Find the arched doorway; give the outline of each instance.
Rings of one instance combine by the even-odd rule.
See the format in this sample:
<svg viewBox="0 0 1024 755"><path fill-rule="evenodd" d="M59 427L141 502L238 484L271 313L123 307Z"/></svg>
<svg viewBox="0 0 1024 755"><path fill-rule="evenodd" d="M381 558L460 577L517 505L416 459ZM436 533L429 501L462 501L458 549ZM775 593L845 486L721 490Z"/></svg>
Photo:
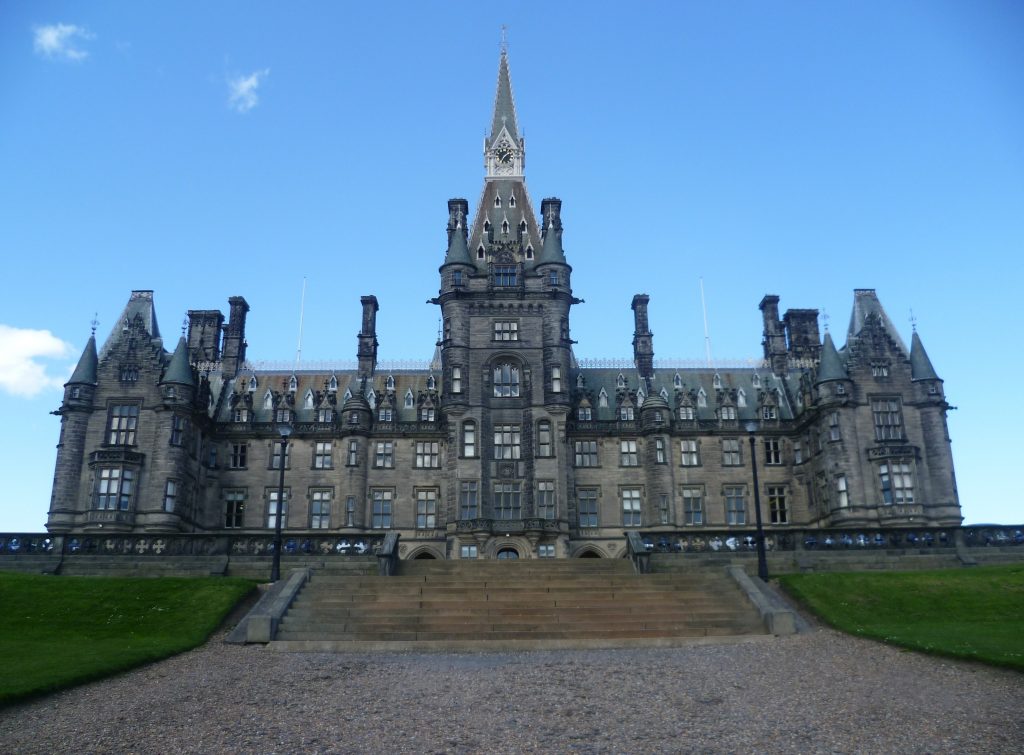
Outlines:
<svg viewBox="0 0 1024 755"><path fill-rule="evenodd" d="M423 551L415 556L415 560L436 560L436 556L432 553L428 551Z"/></svg>
<svg viewBox="0 0 1024 755"><path fill-rule="evenodd" d="M519 553L515 548L509 547L502 547L497 552L496 557L500 560L515 560L519 558Z"/></svg>

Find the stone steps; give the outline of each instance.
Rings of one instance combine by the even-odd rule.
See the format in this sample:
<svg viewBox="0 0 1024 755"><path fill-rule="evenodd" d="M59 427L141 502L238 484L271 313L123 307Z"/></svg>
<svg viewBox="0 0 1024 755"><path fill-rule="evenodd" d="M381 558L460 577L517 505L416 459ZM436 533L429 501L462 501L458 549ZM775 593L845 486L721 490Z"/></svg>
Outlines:
<svg viewBox="0 0 1024 755"><path fill-rule="evenodd" d="M403 562L397 577L328 576L315 572L279 624L273 647L280 650L376 647L436 649L533 646L570 647L574 642L591 647L712 637L762 634L766 631L758 613L728 576L711 570L682 575L636 575L629 561L534 561L511 562Z"/></svg>

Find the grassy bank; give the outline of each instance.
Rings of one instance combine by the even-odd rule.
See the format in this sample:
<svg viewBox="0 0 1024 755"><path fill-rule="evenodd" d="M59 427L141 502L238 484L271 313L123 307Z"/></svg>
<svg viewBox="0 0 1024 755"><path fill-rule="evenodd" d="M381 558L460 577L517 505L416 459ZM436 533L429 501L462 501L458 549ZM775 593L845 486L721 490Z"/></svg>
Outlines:
<svg viewBox="0 0 1024 755"><path fill-rule="evenodd" d="M227 578L110 578L42 576L0 572L0 669L0 704L96 679L193 648L207 639L234 605L255 587L253 581Z"/></svg>
<svg viewBox="0 0 1024 755"><path fill-rule="evenodd" d="M919 572L885 572L796 574L779 577L783 587L829 624L846 632L925 652L980 661L1024 670L1024 565Z"/></svg>

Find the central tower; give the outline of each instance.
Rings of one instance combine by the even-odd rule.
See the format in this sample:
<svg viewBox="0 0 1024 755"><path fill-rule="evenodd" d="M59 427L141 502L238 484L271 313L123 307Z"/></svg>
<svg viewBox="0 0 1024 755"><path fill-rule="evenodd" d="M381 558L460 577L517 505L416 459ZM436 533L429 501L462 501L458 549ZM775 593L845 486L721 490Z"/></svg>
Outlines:
<svg viewBox="0 0 1024 755"><path fill-rule="evenodd" d="M551 554L565 555L571 518L568 508L570 478L564 436L570 401L568 376L574 363L569 332L569 311L573 303L568 266L562 248L561 200L543 199L539 223L524 180L525 142L520 135L506 50L501 51L490 133L484 141L485 178L481 198L470 223L468 201L460 198L448 200L448 247L440 272L440 294L434 301L442 310L441 362L444 373L442 407L449 429L448 478L449 540L453 548L475 547L481 556L526 555L549 549Z"/></svg>

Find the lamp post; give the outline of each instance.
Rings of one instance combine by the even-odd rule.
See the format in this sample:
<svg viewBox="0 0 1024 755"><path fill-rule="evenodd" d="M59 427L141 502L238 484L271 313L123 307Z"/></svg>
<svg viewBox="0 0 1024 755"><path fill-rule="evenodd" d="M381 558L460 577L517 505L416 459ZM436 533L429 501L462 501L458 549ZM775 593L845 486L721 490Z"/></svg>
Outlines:
<svg viewBox="0 0 1024 755"><path fill-rule="evenodd" d="M750 453L753 478L754 506L757 533L756 540L758 563L758 576L762 581L767 582L769 578L766 555L765 540L760 502L758 475L756 458L755 433L758 424L753 421L748 421L745 426L749 434Z"/></svg>
<svg viewBox="0 0 1024 755"><path fill-rule="evenodd" d="M274 546L270 579L272 583L280 580L280 566L282 543L282 512L284 505L284 489L286 458L288 439L292 432L292 426L287 422L282 422L277 427L280 438L280 473L275 515L275 525Z"/></svg>

